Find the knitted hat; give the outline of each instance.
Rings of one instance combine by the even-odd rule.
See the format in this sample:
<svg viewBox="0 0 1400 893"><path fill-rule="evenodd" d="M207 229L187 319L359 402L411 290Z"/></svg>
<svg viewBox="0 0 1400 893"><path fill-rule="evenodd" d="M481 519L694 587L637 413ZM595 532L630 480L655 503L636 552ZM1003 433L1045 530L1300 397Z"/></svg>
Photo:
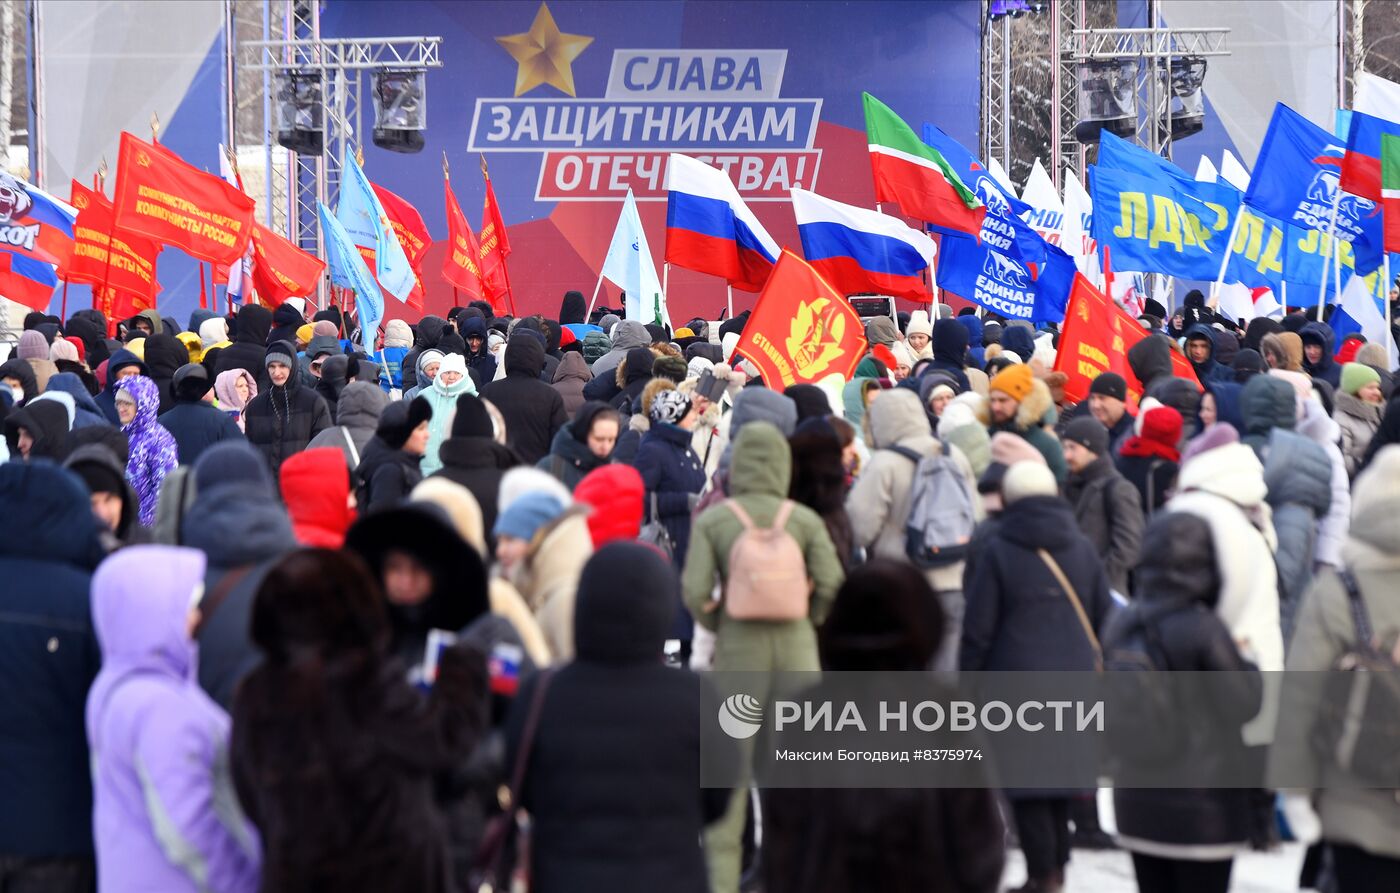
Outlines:
<svg viewBox="0 0 1400 893"><path fill-rule="evenodd" d="M1148 406L1146 401L1134 424L1135 434L1143 439L1175 448L1180 440L1183 424L1182 415L1175 408L1160 404Z"/></svg>
<svg viewBox="0 0 1400 893"><path fill-rule="evenodd" d="M1058 491L1054 475L1045 464L1032 462L1017 462L1007 469L1001 485L1002 502L1008 506L1024 498L1036 496L1056 496Z"/></svg>
<svg viewBox="0 0 1400 893"><path fill-rule="evenodd" d="M994 391L1000 391L1019 403L1031 393L1034 377L1032 371L1029 366L1022 364L1015 364L998 373L989 383L989 390Z"/></svg>
<svg viewBox="0 0 1400 893"><path fill-rule="evenodd" d="M906 331L906 337L910 335L921 334L931 338L932 334L932 324L926 311L922 310L917 310L910 314L910 318Z"/></svg>
<svg viewBox="0 0 1400 893"><path fill-rule="evenodd" d="M1091 416L1080 416L1069 423L1065 428L1063 437L1064 441L1078 444L1097 456L1102 456L1108 453L1109 445L1109 437L1107 429L1096 419Z"/></svg>
<svg viewBox="0 0 1400 893"><path fill-rule="evenodd" d="M264 361L266 367L279 362L291 369L296 369L295 352L287 342L278 340L272 343L266 349Z"/></svg>
<svg viewBox="0 0 1400 893"><path fill-rule="evenodd" d="M913 367L915 360L913 354L903 342L896 342L888 348L895 358L895 366Z"/></svg>
<svg viewBox="0 0 1400 893"><path fill-rule="evenodd" d="M83 481L90 493L112 493L124 497L127 492L125 479L118 469L113 455L113 464L99 461L73 461L65 467L77 474Z"/></svg>
<svg viewBox="0 0 1400 893"><path fill-rule="evenodd" d="M325 336L327 337L338 338L339 334L337 326L333 321L327 320L319 320L312 324L313 337ZM298 329L298 338L301 334L301 329Z"/></svg>
<svg viewBox="0 0 1400 893"><path fill-rule="evenodd" d="M202 322L198 332L202 345L207 349L218 343L228 340L228 322L222 317L215 317Z"/></svg>
<svg viewBox="0 0 1400 893"><path fill-rule="evenodd" d="M1125 379L1119 374L1111 372L1102 372L1091 382L1089 394L1098 394L1116 399L1120 401L1126 401L1127 392Z"/></svg>
<svg viewBox="0 0 1400 893"><path fill-rule="evenodd" d="M665 377L677 383L683 382L688 376L688 367L681 357L667 356L656 357L652 366L652 377Z"/></svg>
<svg viewBox="0 0 1400 893"><path fill-rule="evenodd" d="M463 394L457 398L455 416L452 421L451 430L451 437L482 437L490 439L494 436L494 426L484 401L472 394Z"/></svg>
<svg viewBox="0 0 1400 893"><path fill-rule="evenodd" d="M553 495L539 490L523 494L498 516L493 532L498 536L505 535L528 541L533 539L538 530L562 513L566 507Z"/></svg>
<svg viewBox="0 0 1400 893"><path fill-rule="evenodd" d="M464 376L468 373L465 358L462 354L456 353L450 353L443 356L439 366L437 378L441 379L444 374L448 372L457 372Z"/></svg>
<svg viewBox="0 0 1400 893"><path fill-rule="evenodd" d="M677 339L695 337L695 333L688 327L682 327L677 329L676 329L674 334Z"/></svg>
<svg viewBox="0 0 1400 893"><path fill-rule="evenodd" d="M20 337L16 352L17 359L49 359L50 344L41 332L32 329L23 332Z"/></svg>
<svg viewBox="0 0 1400 893"><path fill-rule="evenodd" d="M62 338L74 347L79 362L86 362L86 346L82 339L75 336L69 335Z"/></svg>
<svg viewBox="0 0 1400 893"><path fill-rule="evenodd" d="M1209 451L1232 444L1239 443L1239 434L1232 425L1222 422L1216 422L1208 427L1197 436L1189 440L1181 455L1180 463L1183 467L1194 457Z"/></svg>
<svg viewBox="0 0 1400 893"><path fill-rule="evenodd" d="M295 335L298 341L302 343L309 343L316 334L314 324L308 323L298 327L295 331ZM334 331L330 334L334 335Z"/></svg>
<svg viewBox="0 0 1400 893"><path fill-rule="evenodd" d="M1343 365L1340 380L1341 390L1355 397L1360 389L1368 384L1380 382L1380 377L1377 371L1368 366L1359 363L1351 362Z"/></svg>
<svg viewBox="0 0 1400 893"><path fill-rule="evenodd" d="M1003 485L1004 476L1012 465L1028 462L1046 464L1044 456L1028 441L1019 435L1008 432L999 432L991 436L989 447L991 461L978 483L978 491L984 494L998 492Z"/></svg>
<svg viewBox="0 0 1400 893"><path fill-rule="evenodd" d="M431 419L433 414L431 406L424 397L419 396L410 401L396 401L388 405L380 415L375 434L390 447L396 449L402 448L417 427L422 423Z"/></svg>
<svg viewBox="0 0 1400 893"><path fill-rule="evenodd" d="M690 410L692 401L690 395L672 389L663 391L654 398L649 409L649 417L653 423L668 423L675 424L680 422Z"/></svg>
<svg viewBox="0 0 1400 893"><path fill-rule="evenodd" d="M306 307L306 299L301 297L286 298L283 303L290 305L295 308L298 314L304 316Z"/></svg>
<svg viewBox="0 0 1400 893"><path fill-rule="evenodd" d="M64 360L76 362L79 358L78 351L70 339L60 337L55 339L53 343L49 348L49 358L54 361Z"/></svg>

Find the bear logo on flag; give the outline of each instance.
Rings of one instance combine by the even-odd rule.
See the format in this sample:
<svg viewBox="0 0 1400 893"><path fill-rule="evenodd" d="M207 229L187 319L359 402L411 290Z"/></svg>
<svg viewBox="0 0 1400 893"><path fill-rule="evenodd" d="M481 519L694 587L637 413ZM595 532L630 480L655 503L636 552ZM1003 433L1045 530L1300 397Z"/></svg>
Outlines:
<svg viewBox="0 0 1400 893"><path fill-rule="evenodd" d="M791 323L790 333L785 345L789 356L800 375L809 380L819 377L831 364L846 352L840 345L845 332L846 318L827 298L822 297L812 301L801 301Z"/></svg>
<svg viewBox="0 0 1400 893"><path fill-rule="evenodd" d="M33 201L22 183L11 174L0 172L0 224L16 223L27 217L33 206Z"/></svg>

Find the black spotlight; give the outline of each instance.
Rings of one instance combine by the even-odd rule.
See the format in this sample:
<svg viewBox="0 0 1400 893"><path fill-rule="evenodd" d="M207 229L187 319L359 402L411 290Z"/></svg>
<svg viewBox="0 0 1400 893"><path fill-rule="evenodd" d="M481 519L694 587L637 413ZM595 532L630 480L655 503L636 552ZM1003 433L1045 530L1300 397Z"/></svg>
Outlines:
<svg viewBox="0 0 1400 893"><path fill-rule="evenodd" d="M373 103L375 118L372 140L380 148L403 153L417 153L425 147L424 132L426 128L426 71L419 70L388 70L375 73L373 84Z"/></svg>
<svg viewBox="0 0 1400 893"><path fill-rule="evenodd" d="M1137 123L1137 60L1087 60L1080 63L1078 91L1081 114L1075 129L1075 137L1079 142L1089 144L1098 143L1100 132L1106 129L1120 137L1131 138L1135 135Z"/></svg>
<svg viewBox="0 0 1400 893"><path fill-rule="evenodd" d="M1203 129L1204 107L1203 83L1207 67L1207 59L1200 57L1186 57L1172 61L1169 87L1171 108L1170 135L1174 141L1199 133ZM1164 135L1168 132L1167 122L1163 115L1158 122L1159 132ZM1166 88L1166 71L1159 72L1159 82Z"/></svg>
<svg viewBox="0 0 1400 893"><path fill-rule="evenodd" d="M276 138L279 145L302 155L321 155L324 148L324 107L321 75L317 72L285 70L277 73L275 78L276 100Z"/></svg>

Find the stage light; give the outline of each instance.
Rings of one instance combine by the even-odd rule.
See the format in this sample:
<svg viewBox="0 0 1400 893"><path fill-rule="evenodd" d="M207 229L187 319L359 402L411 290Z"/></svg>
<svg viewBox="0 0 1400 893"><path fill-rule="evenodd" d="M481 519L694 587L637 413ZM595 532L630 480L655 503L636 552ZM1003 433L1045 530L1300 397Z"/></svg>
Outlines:
<svg viewBox="0 0 1400 893"><path fill-rule="evenodd" d="M1200 57L1185 57L1172 61L1168 101L1171 105L1170 135L1172 140L1182 139L1200 132L1203 128L1204 106L1203 83L1207 67L1207 59ZM1158 121L1159 133L1165 136L1168 130L1164 114ZM1166 71L1162 69L1159 73L1159 82L1164 90L1168 89Z"/></svg>
<svg viewBox="0 0 1400 893"><path fill-rule="evenodd" d="M372 139L375 145L395 152L412 153L421 151L425 144L423 133L426 129L426 70L388 70L375 73L373 81L373 103L375 118Z"/></svg>
<svg viewBox="0 0 1400 893"><path fill-rule="evenodd" d="M321 77L318 72L285 70L277 73L275 78L276 100L276 139L278 144L299 154L320 155L324 147L324 107Z"/></svg>
<svg viewBox="0 0 1400 893"><path fill-rule="evenodd" d="M1098 143L1100 131L1106 129L1118 136L1130 139L1135 135L1137 124L1137 60L1087 60L1079 63L1079 76L1078 91L1080 117L1074 132L1077 141L1088 144Z"/></svg>

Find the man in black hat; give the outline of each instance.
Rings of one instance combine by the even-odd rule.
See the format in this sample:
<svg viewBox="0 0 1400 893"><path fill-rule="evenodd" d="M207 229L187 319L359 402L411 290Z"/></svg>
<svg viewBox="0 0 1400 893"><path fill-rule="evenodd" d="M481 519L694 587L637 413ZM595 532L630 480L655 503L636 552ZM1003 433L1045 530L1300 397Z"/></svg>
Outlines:
<svg viewBox="0 0 1400 893"><path fill-rule="evenodd" d="M159 423L169 431L176 441L178 458L180 465L192 465L206 448L226 439L244 440L244 435L230 414L216 408L205 399L210 393L212 384L206 369L200 364L191 363L182 366L173 374L171 390L175 405L157 418Z"/></svg>
<svg viewBox="0 0 1400 893"><path fill-rule="evenodd" d="M1081 530L1101 555L1110 587L1125 595L1129 593L1128 572L1137 561L1145 522L1137 489L1118 472L1112 460L1108 431L1096 419L1080 417L1068 423L1062 438L1065 459L1070 471L1065 488L1066 499L1074 506L1076 519Z"/></svg>
<svg viewBox="0 0 1400 893"><path fill-rule="evenodd" d="M1126 438L1132 436L1134 419L1127 411L1127 387L1124 377L1114 372L1103 372L1091 382L1088 399L1089 414L1107 429L1112 452L1116 453L1117 449Z"/></svg>

